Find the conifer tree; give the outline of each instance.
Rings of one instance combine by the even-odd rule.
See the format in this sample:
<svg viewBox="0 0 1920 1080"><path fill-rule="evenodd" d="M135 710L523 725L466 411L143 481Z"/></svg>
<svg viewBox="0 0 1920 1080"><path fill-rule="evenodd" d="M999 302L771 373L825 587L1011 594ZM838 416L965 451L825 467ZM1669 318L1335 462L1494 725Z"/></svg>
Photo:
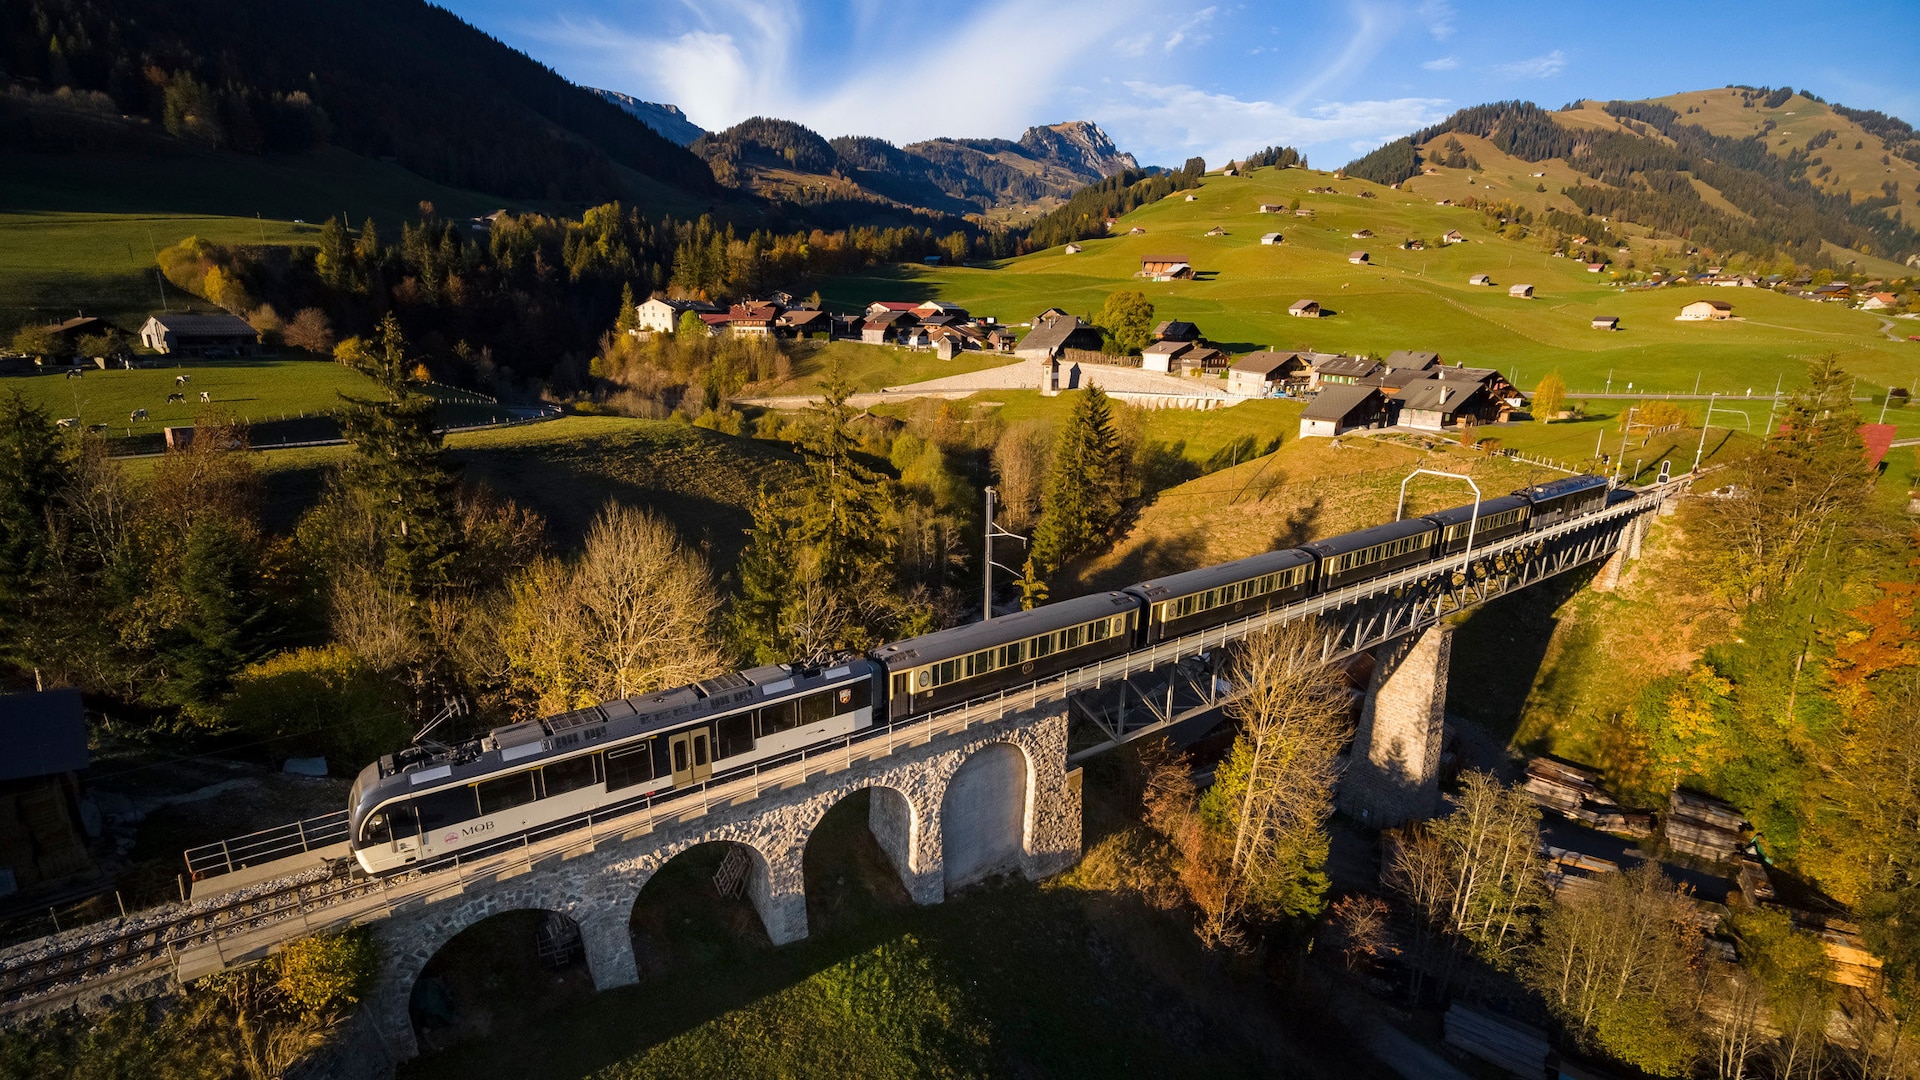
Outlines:
<svg viewBox="0 0 1920 1080"><path fill-rule="evenodd" d="M1033 559L1043 573L1051 574L1072 558L1092 548L1118 520L1120 509L1120 474L1123 466L1110 398L1097 386L1090 386L1080 398L1058 436L1042 494L1042 515L1034 534Z"/></svg>
<svg viewBox="0 0 1920 1080"><path fill-rule="evenodd" d="M64 482L65 472L60 453L62 444L55 426L42 407L28 403L17 390L0 399L0 644L0 650L8 651L21 640L22 623L31 613L33 597L40 591L50 555L49 516Z"/></svg>
<svg viewBox="0 0 1920 1080"><path fill-rule="evenodd" d="M622 283L618 312L614 328L616 333L622 335L630 333L638 328L638 314L631 283Z"/></svg>

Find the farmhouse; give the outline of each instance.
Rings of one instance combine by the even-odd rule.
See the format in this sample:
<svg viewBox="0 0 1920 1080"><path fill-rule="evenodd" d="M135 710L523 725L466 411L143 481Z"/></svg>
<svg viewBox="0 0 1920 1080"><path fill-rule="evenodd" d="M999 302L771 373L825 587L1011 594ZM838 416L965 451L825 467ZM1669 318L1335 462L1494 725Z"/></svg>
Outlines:
<svg viewBox="0 0 1920 1080"><path fill-rule="evenodd" d="M1129 228L1128 235L1143 235L1147 232L1143 227L1137 226Z"/></svg>
<svg viewBox="0 0 1920 1080"><path fill-rule="evenodd" d="M1214 374L1225 370L1231 358L1225 352L1202 343L1196 344L1179 358L1179 363L1182 373L1188 375Z"/></svg>
<svg viewBox="0 0 1920 1080"><path fill-rule="evenodd" d="M1398 425L1424 430L1439 431L1449 427L1474 423L1487 418L1481 414L1490 412L1488 396L1482 387L1471 382L1429 377L1412 382L1394 394L1394 400L1399 409Z"/></svg>
<svg viewBox="0 0 1920 1080"><path fill-rule="evenodd" d="M1586 272L1597 274L1604 270L1606 264L1598 262L1591 262L1586 264Z"/></svg>
<svg viewBox="0 0 1920 1080"><path fill-rule="evenodd" d="M731 335L737 337L772 337L775 319L756 314L733 315L728 324L728 330Z"/></svg>
<svg viewBox="0 0 1920 1080"><path fill-rule="evenodd" d="M1069 314L1037 317L1029 334L1014 347L1014 354L1024 359L1048 360L1057 358L1068 348L1098 349L1102 343L1098 329Z"/></svg>
<svg viewBox="0 0 1920 1080"><path fill-rule="evenodd" d="M1406 240L1400 245L1402 249L1413 251L1424 250L1425 246L1423 240L1416 238L1411 238Z"/></svg>
<svg viewBox="0 0 1920 1080"><path fill-rule="evenodd" d="M1153 332L1155 339L1163 341L1195 342L1199 340L1201 335L1197 325L1190 322L1179 320L1167 320L1155 326Z"/></svg>
<svg viewBox="0 0 1920 1080"><path fill-rule="evenodd" d="M1308 360L1297 352L1258 351L1244 356L1227 369L1229 394L1245 397L1270 397L1275 390L1289 382L1298 382L1309 372Z"/></svg>
<svg viewBox="0 0 1920 1080"><path fill-rule="evenodd" d="M1363 386L1333 386L1324 390L1302 411L1300 437L1332 437L1353 429L1384 426L1388 416L1385 398L1378 388Z"/></svg>
<svg viewBox="0 0 1920 1080"><path fill-rule="evenodd" d="M1612 316L1594 316L1590 322L1591 329L1613 331L1619 329L1619 318Z"/></svg>
<svg viewBox="0 0 1920 1080"><path fill-rule="evenodd" d="M1384 359L1384 366L1393 369L1408 369L1416 371L1428 371L1443 363L1441 357L1437 352L1404 350L1395 350Z"/></svg>
<svg viewBox="0 0 1920 1080"><path fill-rule="evenodd" d="M259 353L259 333L240 317L225 313L213 314L169 313L150 317L139 330L142 343L149 348L166 355L195 356L253 356Z"/></svg>
<svg viewBox="0 0 1920 1080"><path fill-rule="evenodd" d="M1206 232L1204 236L1223 236L1228 235L1227 230L1219 226L1215 226Z"/></svg>
<svg viewBox="0 0 1920 1080"><path fill-rule="evenodd" d="M1362 229L1355 231L1350 234L1352 238L1369 239L1374 235L1370 229Z"/></svg>
<svg viewBox="0 0 1920 1080"><path fill-rule="evenodd" d="M1135 275L1154 281L1167 281L1193 278L1194 272L1190 264L1184 257L1166 256L1150 256L1142 258L1140 271Z"/></svg>
<svg viewBox="0 0 1920 1080"><path fill-rule="evenodd" d="M1493 286L1494 283L1489 274L1473 274L1469 280L1469 284L1475 286Z"/></svg>
<svg viewBox="0 0 1920 1080"><path fill-rule="evenodd" d="M866 344L881 345L897 337L900 331L910 327L917 321L910 311L884 311L879 313L871 313L861 324L861 341Z"/></svg>
<svg viewBox="0 0 1920 1080"><path fill-rule="evenodd" d="M671 299L655 296L636 306L637 331L656 333L672 333L676 328L680 317L687 311L707 313L718 309L692 301Z"/></svg>
<svg viewBox="0 0 1920 1080"><path fill-rule="evenodd" d="M1142 369L1148 371L1166 373L1173 371L1178 360L1195 347L1191 342L1176 340L1160 340L1142 350Z"/></svg>
<svg viewBox="0 0 1920 1080"><path fill-rule="evenodd" d="M1349 263L1359 265L1368 264L1370 257L1367 251L1354 251L1349 254L1348 259Z"/></svg>
<svg viewBox="0 0 1920 1080"><path fill-rule="evenodd" d="M1733 307L1729 302L1715 300L1700 300L1684 305L1677 319L1683 321L1717 321L1731 319Z"/></svg>
<svg viewBox="0 0 1920 1080"><path fill-rule="evenodd" d="M1457 230L1451 230L1442 236L1442 243L1448 245L1466 242L1466 238Z"/></svg>
<svg viewBox="0 0 1920 1080"><path fill-rule="evenodd" d="M1303 299L1297 301L1288 308L1288 315L1295 317L1320 318L1325 315L1318 301Z"/></svg>
<svg viewBox="0 0 1920 1080"><path fill-rule="evenodd" d="M1075 243L1067 243L1064 248L1064 254L1070 255L1079 254L1084 250L1081 244Z"/></svg>
<svg viewBox="0 0 1920 1080"><path fill-rule="evenodd" d="M1331 385L1355 386L1376 375L1381 369L1380 365L1369 359L1338 354L1326 354L1313 357L1309 389L1318 390Z"/></svg>
<svg viewBox="0 0 1920 1080"><path fill-rule="evenodd" d="M1878 292L1870 295L1858 305L1864 310L1881 310L1897 306L1898 299L1893 293Z"/></svg>
<svg viewBox="0 0 1920 1080"><path fill-rule="evenodd" d="M1257 209L1257 212L1263 214L1275 214L1285 212L1285 207L1275 204L1260 204Z"/></svg>
<svg viewBox="0 0 1920 1080"><path fill-rule="evenodd" d="M1527 284L1516 284L1509 287L1509 296L1515 298L1533 298L1534 294L1534 286Z"/></svg>
<svg viewBox="0 0 1920 1080"><path fill-rule="evenodd" d="M1283 234L1276 232L1261 235L1260 242L1262 245L1273 246L1280 245L1283 240Z"/></svg>
<svg viewBox="0 0 1920 1080"><path fill-rule="evenodd" d="M806 338L829 335L831 328L831 315L819 309L797 309L784 312L779 319L779 323L786 333L797 338Z"/></svg>

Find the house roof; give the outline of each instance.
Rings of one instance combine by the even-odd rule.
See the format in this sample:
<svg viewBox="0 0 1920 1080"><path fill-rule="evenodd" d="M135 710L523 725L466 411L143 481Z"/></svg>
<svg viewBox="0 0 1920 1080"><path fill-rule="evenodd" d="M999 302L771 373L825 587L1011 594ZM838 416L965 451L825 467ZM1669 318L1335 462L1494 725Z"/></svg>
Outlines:
<svg viewBox="0 0 1920 1080"><path fill-rule="evenodd" d="M1168 265L1187 264L1189 260L1184 256L1152 255L1154 256L1143 256L1141 260L1143 265L1162 264Z"/></svg>
<svg viewBox="0 0 1920 1080"><path fill-rule="evenodd" d="M1243 357L1232 365L1230 370L1255 374L1268 377L1292 367L1303 367L1308 366L1307 358L1296 352L1257 351Z"/></svg>
<svg viewBox="0 0 1920 1080"><path fill-rule="evenodd" d="M1386 357L1384 363L1388 368L1410 368L1422 370L1428 369L1441 362L1441 357L1437 352L1404 350L1395 350Z"/></svg>
<svg viewBox="0 0 1920 1080"><path fill-rule="evenodd" d="M1154 329L1155 336L1159 338L1179 338L1183 339L1197 337L1199 332L1197 326L1193 323L1181 320L1167 320L1157 325Z"/></svg>
<svg viewBox="0 0 1920 1080"><path fill-rule="evenodd" d="M827 313L818 309L799 309L788 311L781 316L782 321L791 326L799 326L818 321L829 317Z"/></svg>
<svg viewBox="0 0 1920 1080"><path fill-rule="evenodd" d="M0 696L0 781L29 778L85 769L89 763L86 724L79 690L62 689L38 693L26 693Z"/></svg>
<svg viewBox="0 0 1920 1080"><path fill-rule="evenodd" d="M1365 251L1357 251L1350 252L1349 257L1350 260L1354 260L1358 259L1363 260L1368 258L1368 253Z"/></svg>
<svg viewBox="0 0 1920 1080"><path fill-rule="evenodd" d="M1361 357L1355 357L1335 354L1331 356L1315 357L1312 368L1321 375L1356 377L1363 377L1373 374L1378 366L1374 361Z"/></svg>
<svg viewBox="0 0 1920 1080"><path fill-rule="evenodd" d="M1708 299L1710 300L1698 300L1688 303L1687 307L1695 306L1700 304L1704 304L1716 310L1732 311L1733 304L1725 301Z"/></svg>
<svg viewBox="0 0 1920 1080"><path fill-rule="evenodd" d="M1619 321L1619 317L1615 316L1594 316L1592 322L1596 324L1614 324Z"/></svg>
<svg viewBox="0 0 1920 1080"><path fill-rule="evenodd" d="M1395 393L1394 399L1402 404L1403 409L1452 415L1461 409L1481 391L1478 385L1462 385L1459 381L1431 377L1414 381Z"/></svg>
<svg viewBox="0 0 1920 1080"><path fill-rule="evenodd" d="M868 305L868 311L877 308L890 312L904 312L913 310L921 305L915 302L901 302L877 301Z"/></svg>
<svg viewBox="0 0 1920 1080"><path fill-rule="evenodd" d="M90 328L102 322L98 317L79 316L63 321L53 327L54 332L62 334L70 334L76 331Z"/></svg>
<svg viewBox="0 0 1920 1080"><path fill-rule="evenodd" d="M1309 299L1301 299L1290 305L1289 311L1308 310L1319 306L1317 301Z"/></svg>
<svg viewBox="0 0 1920 1080"><path fill-rule="evenodd" d="M1017 348L1021 351L1044 348L1051 353L1063 347L1076 332L1092 328L1073 315L1051 319L1035 326L1026 337L1019 342Z"/></svg>
<svg viewBox="0 0 1920 1080"><path fill-rule="evenodd" d="M1191 342L1175 340L1160 340L1142 349L1143 354L1166 355L1177 357L1195 347Z"/></svg>
<svg viewBox="0 0 1920 1080"><path fill-rule="evenodd" d="M1302 419L1339 421L1345 418L1357 408L1380 395L1380 391L1375 387L1336 385L1322 390L1302 412Z"/></svg>
<svg viewBox="0 0 1920 1080"><path fill-rule="evenodd" d="M150 321L177 336L233 336L244 335L257 337L257 333L244 319L228 313L165 313L152 316Z"/></svg>

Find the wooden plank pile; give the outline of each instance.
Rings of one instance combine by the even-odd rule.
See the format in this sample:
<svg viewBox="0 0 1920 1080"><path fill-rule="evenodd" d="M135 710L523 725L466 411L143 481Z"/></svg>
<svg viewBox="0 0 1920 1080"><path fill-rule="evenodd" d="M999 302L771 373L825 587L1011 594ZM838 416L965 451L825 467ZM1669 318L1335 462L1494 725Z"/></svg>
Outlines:
<svg viewBox="0 0 1920 1080"><path fill-rule="evenodd" d="M1677 852L1716 862L1730 861L1738 856L1744 845L1748 822L1729 804L1701 795L1675 789L1670 798L1669 812L1664 823L1667 846Z"/></svg>
<svg viewBox="0 0 1920 1080"><path fill-rule="evenodd" d="M1543 757L1528 760L1524 788L1537 805L1606 832L1641 838L1652 835L1652 815L1623 808L1600 785L1598 772Z"/></svg>
<svg viewBox="0 0 1920 1080"><path fill-rule="evenodd" d="M1758 908L1774 901L1775 893L1764 865L1755 859L1744 857L1739 862L1735 879L1739 895L1749 907Z"/></svg>
<svg viewBox="0 0 1920 1080"><path fill-rule="evenodd" d="M1444 1040L1448 1044L1517 1075L1527 1077L1542 1077L1545 1073L1550 1047L1546 1034L1535 1028L1455 1002L1444 1016Z"/></svg>
<svg viewBox="0 0 1920 1080"><path fill-rule="evenodd" d="M1796 926L1817 936L1831 965L1828 978L1837 984L1858 988L1872 988L1879 984L1883 962L1862 946L1860 928L1855 924L1841 919L1799 910L1790 910L1789 914Z"/></svg>

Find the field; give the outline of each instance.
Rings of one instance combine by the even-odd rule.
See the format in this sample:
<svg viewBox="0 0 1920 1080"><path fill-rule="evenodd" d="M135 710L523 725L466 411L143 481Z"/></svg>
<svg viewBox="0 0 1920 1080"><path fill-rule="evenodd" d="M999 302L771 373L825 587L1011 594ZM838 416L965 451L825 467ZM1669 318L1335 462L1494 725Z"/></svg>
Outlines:
<svg viewBox="0 0 1920 1080"><path fill-rule="evenodd" d="M329 412L340 407L340 393L378 394L373 380L339 363L306 359L169 362L163 357L154 359L163 366L130 370L88 370L78 379L53 374L0 378L0 393L16 390L58 418L76 417L83 424L107 423L110 435L151 435L168 426L190 425L205 406L199 400L201 392L211 395L211 404L233 418L245 421L265 421ZM176 391L184 393L187 402L167 405L168 396ZM130 422L130 413L144 407L150 419ZM190 377L186 386L174 385L179 375Z"/></svg>
<svg viewBox="0 0 1920 1080"><path fill-rule="evenodd" d="M1154 302L1156 317L1193 320L1210 339L1237 353L1263 347L1384 354L1400 348L1438 350L1447 362L1498 368L1525 389L1558 370L1576 393L1631 390L1649 393L1762 393L1797 380L1807 358L1833 351L1862 381L1862 391L1912 383L1920 346L1903 338L1920 331L1920 321L1893 320L1893 341L1873 314L1804 301L1760 289L1671 288L1628 290L1532 244L1502 239L1478 211L1436 205L1430 196L1308 170L1263 168L1238 177L1208 176L1191 204L1177 194L1119 219L1112 237L1089 241L1080 255L1054 248L1014 260L972 267L905 267L827 282L820 291L832 305L845 308L880 299L942 299L1006 321L1023 322L1050 305L1092 316L1115 289L1140 289ZM1148 254L1188 258L1200 280L1148 283L1131 276ZM1682 304L1706 297L1734 302L1736 320L1711 324L1674 321ZM1318 320L1287 317L1286 307L1301 298L1316 299L1335 314ZM1259 203L1287 205L1297 198L1315 217L1257 213ZM1619 316L1620 331L1594 331L1589 325L1595 315ZM1535 299L1510 299L1508 285L1534 284ZM1458 229L1469 242L1443 247L1436 240L1449 229ZM1492 289L1466 283L1474 273L1489 273L1498 284ZM1348 264L1347 253L1364 248L1372 259L1366 266ZM1280 246L1260 245L1260 235L1276 230L1286 237ZM1425 240L1426 251L1403 251L1398 245L1409 237ZM1306 188L1329 185L1340 194L1308 194ZM1363 241L1349 235L1364 228L1376 235ZM1218 225L1226 236L1202 235Z"/></svg>
<svg viewBox="0 0 1920 1080"><path fill-rule="evenodd" d="M985 352L964 353L950 361L937 358L931 351L872 345L843 340L828 342L798 342L791 345L794 355L791 377L782 381L757 384L750 389L750 394L783 395L819 393L835 370L858 391L876 391L884 388L1001 366L1014 362L1014 358L1004 354Z"/></svg>

